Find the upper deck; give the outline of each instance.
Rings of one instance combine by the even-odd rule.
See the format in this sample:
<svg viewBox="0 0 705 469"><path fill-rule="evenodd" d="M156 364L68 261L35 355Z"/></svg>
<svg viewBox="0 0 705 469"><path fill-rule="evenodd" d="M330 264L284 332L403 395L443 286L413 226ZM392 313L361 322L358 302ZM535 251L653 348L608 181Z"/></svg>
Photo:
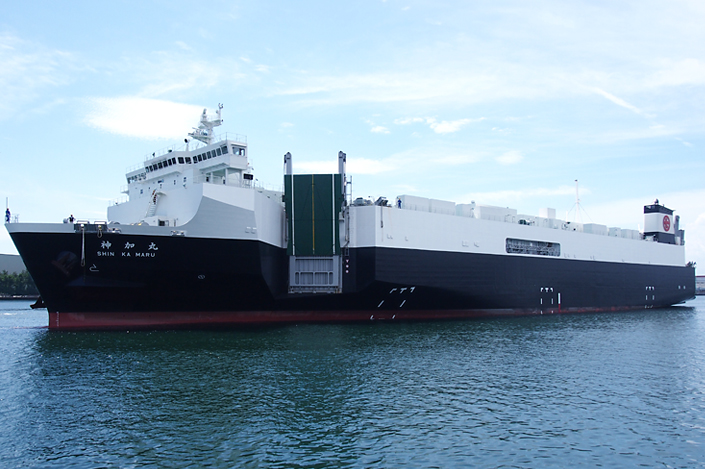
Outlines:
<svg viewBox="0 0 705 469"><path fill-rule="evenodd" d="M202 145L190 150L188 141L185 145L169 147L164 151L147 156L142 164L128 169L126 173L127 184L162 177L175 172L182 172L191 167L205 173L229 168L235 170L246 171L248 167L248 157L246 137L236 134L230 135L226 134L216 137L216 142L208 145Z"/></svg>
<svg viewBox="0 0 705 469"><path fill-rule="evenodd" d="M199 128L193 130L183 144L170 146L146 156L142 163L126 170L126 184L120 191L128 196L111 202L108 208L108 219L122 223L158 223L173 226L184 223L195 215L201 197L204 193L215 194L212 189L216 190L220 197L224 197L223 189L254 189L276 199L280 192L262 187L255 187L253 171L248 158L247 138L235 133L215 135L212 128L222 123L219 107L216 119L209 119L204 109ZM220 186L216 189L209 186Z"/></svg>

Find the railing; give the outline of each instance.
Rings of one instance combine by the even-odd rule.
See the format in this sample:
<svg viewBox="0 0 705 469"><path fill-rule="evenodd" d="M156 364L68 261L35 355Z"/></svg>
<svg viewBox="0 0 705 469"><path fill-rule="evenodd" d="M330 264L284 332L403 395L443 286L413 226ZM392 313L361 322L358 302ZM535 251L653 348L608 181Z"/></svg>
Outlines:
<svg viewBox="0 0 705 469"><path fill-rule="evenodd" d="M123 197L116 198L109 201L109 206L120 205L120 204L125 203L129 201L129 197L125 196L121 196Z"/></svg>
<svg viewBox="0 0 705 469"><path fill-rule="evenodd" d="M225 178L221 176L215 176L202 174L192 178L192 183L196 183L220 185L225 185L231 187L253 188L257 190L264 190L276 192L283 192L283 185L267 184L263 183L256 179L253 180L232 178L229 181Z"/></svg>
<svg viewBox="0 0 705 469"><path fill-rule="evenodd" d="M214 176L201 175L189 180L189 184L204 184L223 185L231 187L251 188L258 191L266 191L283 193L284 190L282 185L268 184L264 184L257 180L250 180L244 179L238 180L233 178L232 180L224 182L225 177L219 176ZM109 200L109 206L119 205L128 202L129 198L128 195ZM150 193L146 192L138 196L138 198L151 197Z"/></svg>
<svg viewBox="0 0 705 469"><path fill-rule="evenodd" d="M136 164L128 167L126 168L125 173L128 174L135 171L139 170L143 170L144 172L144 163L139 163L141 164Z"/></svg>
<svg viewBox="0 0 705 469"><path fill-rule="evenodd" d="M186 151L188 145L188 151L193 151L208 146L204 143L194 139L186 143L176 144L163 148L145 156L145 162L172 152L181 151ZM229 139L238 143L247 144L246 136L234 133L225 133L214 136L212 145Z"/></svg>

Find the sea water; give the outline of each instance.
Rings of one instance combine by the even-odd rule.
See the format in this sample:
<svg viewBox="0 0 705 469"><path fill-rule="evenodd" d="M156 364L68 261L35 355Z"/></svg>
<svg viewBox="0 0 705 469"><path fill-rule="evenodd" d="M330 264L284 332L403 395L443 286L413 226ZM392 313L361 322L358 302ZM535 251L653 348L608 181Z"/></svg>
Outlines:
<svg viewBox="0 0 705 469"><path fill-rule="evenodd" d="M30 302L0 301L0 467L326 467L687 467L705 466L705 297L699 297L684 306L624 313L563 315L465 321L339 325L298 325L242 330L190 331L57 332L46 330L47 312L30 310Z"/></svg>

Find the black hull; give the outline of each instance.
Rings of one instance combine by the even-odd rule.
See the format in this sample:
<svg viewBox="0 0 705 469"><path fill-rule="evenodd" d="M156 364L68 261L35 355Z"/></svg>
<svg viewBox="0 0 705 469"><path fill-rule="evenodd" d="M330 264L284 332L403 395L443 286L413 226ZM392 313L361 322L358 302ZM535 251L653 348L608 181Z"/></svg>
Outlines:
<svg viewBox="0 0 705 469"><path fill-rule="evenodd" d="M575 260L530 256L477 254L382 248L350 248L348 273L343 273L343 293L287 294L288 262L286 250L256 241L250 241L114 234L46 233L12 232L12 237L50 312L50 328L148 327L187 327L195 325L311 321L353 321L375 319L434 319L483 316L642 309L679 304L695 296L694 268Z"/></svg>

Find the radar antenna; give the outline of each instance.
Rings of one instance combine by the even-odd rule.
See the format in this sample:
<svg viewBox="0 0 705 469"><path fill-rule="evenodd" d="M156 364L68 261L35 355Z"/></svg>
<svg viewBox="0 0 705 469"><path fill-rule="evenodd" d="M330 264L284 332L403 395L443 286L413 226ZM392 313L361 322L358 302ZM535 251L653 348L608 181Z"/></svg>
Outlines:
<svg viewBox="0 0 705 469"><path fill-rule="evenodd" d="M193 128L194 130L187 135L208 145L212 143L214 136L213 128L221 125L223 121L221 114L223 105L219 103L217 111L217 118L209 121L207 114L207 109L204 109L200 119L200 123L198 128Z"/></svg>

